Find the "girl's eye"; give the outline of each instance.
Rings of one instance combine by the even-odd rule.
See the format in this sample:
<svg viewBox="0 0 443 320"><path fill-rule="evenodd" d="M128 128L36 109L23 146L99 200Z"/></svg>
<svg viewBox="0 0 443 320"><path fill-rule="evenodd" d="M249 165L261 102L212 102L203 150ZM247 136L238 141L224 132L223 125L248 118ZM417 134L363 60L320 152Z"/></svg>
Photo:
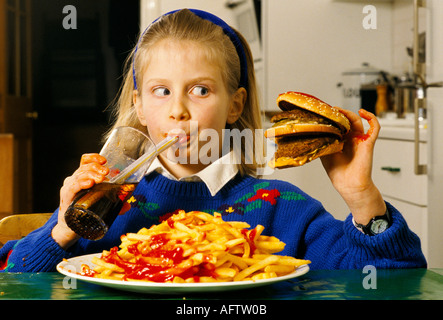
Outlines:
<svg viewBox="0 0 443 320"><path fill-rule="evenodd" d="M209 89L203 86L196 86L191 89L191 93L198 96L205 96L209 94Z"/></svg>
<svg viewBox="0 0 443 320"><path fill-rule="evenodd" d="M170 90L166 88L162 87L158 88L155 88L154 91L153 91L156 96L166 96L171 94Z"/></svg>

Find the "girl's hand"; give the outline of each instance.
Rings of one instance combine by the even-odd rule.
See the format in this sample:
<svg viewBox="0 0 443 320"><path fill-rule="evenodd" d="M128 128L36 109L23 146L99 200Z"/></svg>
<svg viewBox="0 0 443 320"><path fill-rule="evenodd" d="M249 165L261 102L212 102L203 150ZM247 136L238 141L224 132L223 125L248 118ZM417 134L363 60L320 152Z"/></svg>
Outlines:
<svg viewBox="0 0 443 320"><path fill-rule="evenodd" d="M372 181L372 169L374 146L380 130L380 125L375 115L363 109L358 110L361 118L356 114L348 110L339 109L351 121L351 130L345 138L345 143L342 152L322 157L322 163L332 183L350 208L356 222L366 224L375 216L384 214L386 210L386 206L380 193ZM370 127L367 133L365 133L362 118L369 122Z"/></svg>
<svg viewBox="0 0 443 320"><path fill-rule="evenodd" d="M64 214L78 192L84 189L91 188L94 184L103 182L106 176L109 172L109 168L105 167L106 159L98 154L84 154L81 159L80 163L80 167L76 170L72 176L66 178L60 192L60 202L57 225L52 229L52 236L57 243L63 248L67 248L80 238L79 236L72 231L67 225L64 218Z"/></svg>

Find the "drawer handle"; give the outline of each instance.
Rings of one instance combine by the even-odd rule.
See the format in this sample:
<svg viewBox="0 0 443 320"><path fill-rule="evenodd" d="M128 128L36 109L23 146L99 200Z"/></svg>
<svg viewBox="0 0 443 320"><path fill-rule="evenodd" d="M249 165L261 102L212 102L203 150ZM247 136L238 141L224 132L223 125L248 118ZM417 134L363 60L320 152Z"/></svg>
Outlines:
<svg viewBox="0 0 443 320"><path fill-rule="evenodd" d="M381 170L385 171L394 172L400 172L401 169L398 167L391 167L387 166L385 167L381 167Z"/></svg>

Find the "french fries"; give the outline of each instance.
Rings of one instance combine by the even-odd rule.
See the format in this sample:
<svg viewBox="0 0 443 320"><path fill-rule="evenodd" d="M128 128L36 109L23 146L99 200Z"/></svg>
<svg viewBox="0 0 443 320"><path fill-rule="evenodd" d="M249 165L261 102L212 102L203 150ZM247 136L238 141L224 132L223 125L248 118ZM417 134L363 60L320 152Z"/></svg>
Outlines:
<svg viewBox="0 0 443 320"><path fill-rule="evenodd" d="M121 237L121 243L119 247L115 247L108 251L104 250L100 258L96 257L91 261L95 266L82 265L82 274L100 278L120 280L182 283L199 282L223 282L267 279L288 274L302 265L309 264L310 260L303 260L288 256L274 255L284 249L285 244L275 237L262 235L264 227L258 224L253 230L246 222L227 222L222 220L221 214L217 213L213 215L195 210L190 212L180 211L167 220L148 229L143 227L138 233L129 233Z"/></svg>

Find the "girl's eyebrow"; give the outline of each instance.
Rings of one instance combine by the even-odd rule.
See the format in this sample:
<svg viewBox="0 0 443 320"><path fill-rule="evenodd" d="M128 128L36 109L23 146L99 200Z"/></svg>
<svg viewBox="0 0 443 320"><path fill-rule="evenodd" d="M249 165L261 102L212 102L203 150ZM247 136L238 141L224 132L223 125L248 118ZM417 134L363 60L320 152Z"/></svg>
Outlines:
<svg viewBox="0 0 443 320"><path fill-rule="evenodd" d="M194 82L209 81L216 82L214 78L210 77L198 77L193 79L189 82Z"/></svg>
<svg viewBox="0 0 443 320"><path fill-rule="evenodd" d="M151 79L147 79L145 82L148 84L152 82L157 82L162 83L170 81L168 79L158 78L153 78Z"/></svg>
<svg viewBox="0 0 443 320"><path fill-rule="evenodd" d="M188 83L197 83L201 82L208 81L215 83L216 81L215 79L209 76L202 76L200 77L192 78L186 81ZM168 83L172 81L170 79L162 78L153 78L151 79L147 79L145 83L145 84L156 83Z"/></svg>

